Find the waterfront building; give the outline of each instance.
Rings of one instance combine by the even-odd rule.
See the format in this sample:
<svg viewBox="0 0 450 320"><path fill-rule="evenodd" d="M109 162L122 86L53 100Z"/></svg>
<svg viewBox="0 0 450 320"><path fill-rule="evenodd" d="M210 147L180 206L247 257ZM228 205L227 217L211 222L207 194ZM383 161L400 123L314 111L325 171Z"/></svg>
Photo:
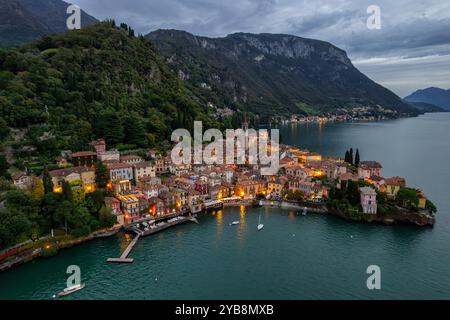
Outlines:
<svg viewBox="0 0 450 320"><path fill-rule="evenodd" d="M123 194L123 195L132 193L133 192L132 185L130 180L117 180L112 182L113 188L115 194Z"/></svg>
<svg viewBox="0 0 450 320"><path fill-rule="evenodd" d="M377 214L377 195L376 190L370 187L362 187L364 188L360 188L360 201L363 211L363 213L368 214Z"/></svg>
<svg viewBox="0 0 450 320"><path fill-rule="evenodd" d="M201 195L198 191L191 189L192 190L188 190L188 202L189 208L192 213L196 213L201 211L202 209L202 204L203 200Z"/></svg>
<svg viewBox="0 0 450 320"><path fill-rule="evenodd" d="M358 169L358 177L362 179L366 179L371 177L372 176L382 176L382 167L380 163L376 161L363 161L359 164Z"/></svg>
<svg viewBox="0 0 450 320"><path fill-rule="evenodd" d="M262 193L265 192L265 191L261 182L257 181L249 180L248 180L237 183L235 186L234 194L237 196L249 198L252 197L257 197L255 196Z"/></svg>
<svg viewBox="0 0 450 320"><path fill-rule="evenodd" d="M141 178L146 177L156 177L156 167L150 162L140 162L133 165L134 174L134 178L137 185L138 185Z"/></svg>
<svg viewBox="0 0 450 320"><path fill-rule="evenodd" d="M194 182L194 189L200 193L202 195L208 194L208 183L199 179Z"/></svg>
<svg viewBox="0 0 450 320"><path fill-rule="evenodd" d="M267 194L271 194L276 196L280 196L284 188L284 184L278 179L274 180L276 181L269 181L267 187Z"/></svg>
<svg viewBox="0 0 450 320"><path fill-rule="evenodd" d="M164 203L165 214L171 214L176 212L177 206L176 199L174 194L168 191L164 191L160 193L158 198L160 198Z"/></svg>
<svg viewBox="0 0 450 320"><path fill-rule="evenodd" d="M365 180L374 186L375 186L377 190L384 190L385 180L383 177L376 176L372 176L368 178Z"/></svg>
<svg viewBox="0 0 450 320"><path fill-rule="evenodd" d="M394 177L385 179L385 189L384 189L388 196L392 198L395 198L397 194L400 189L406 187L406 182L405 178L397 176Z"/></svg>
<svg viewBox="0 0 450 320"><path fill-rule="evenodd" d="M96 161L97 161L97 155L95 152L89 151L80 151L82 152L77 152L72 154L72 162L75 167L82 166L94 166Z"/></svg>
<svg viewBox="0 0 450 320"><path fill-rule="evenodd" d="M122 226L124 223L124 216L121 210L121 208L120 201L117 199L113 197L105 197L104 202L105 200L105 206L111 210L111 213L117 217L117 223L121 224Z"/></svg>
<svg viewBox="0 0 450 320"><path fill-rule="evenodd" d="M160 217L165 215L165 208L164 201L161 199L157 197L153 197L148 200L149 206L149 211L152 216L156 217Z"/></svg>
<svg viewBox="0 0 450 320"><path fill-rule="evenodd" d="M99 156L100 161L105 162L119 162L120 160L120 153L118 150L114 149L111 150L102 152Z"/></svg>
<svg viewBox="0 0 450 320"><path fill-rule="evenodd" d="M80 167L65 168L63 169L53 170L49 172L53 182L54 192L58 193L62 192L62 182L65 181L71 183L73 187L82 187L85 193L89 193L95 191L95 170L90 167L78 166Z"/></svg>
<svg viewBox="0 0 450 320"><path fill-rule="evenodd" d="M418 204L418 208L421 209L425 209L426 207L427 199L424 193L423 192L419 190L417 193L418 199L419 199Z"/></svg>
<svg viewBox="0 0 450 320"><path fill-rule="evenodd" d="M315 183L308 179L302 179L294 178L296 179L289 180L288 186L289 190L294 191L298 191L302 192L305 196L310 197L314 192Z"/></svg>
<svg viewBox="0 0 450 320"><path fill-rule="evenodd" d="M161 184L162 182L161 178L157 177L148 176L144 176L140 178L139 178L137 182L137 185L139 189L144 189L148 186L154 185L157 184Z"/></svg>
<svg viewBox="0 0 450 320"><path fill-rule="evenodd" d="M155 161L156 173L158 174L162 174L167 172L166 169L165 162L164 158L160 157L158 158L156 158Z"/></svg>
<svg viewBox="0 0 450 320"><path fill-rule="evenodd" d="M109 171L111 181L132 180L133 178L133 169L132 165L124 163L116 162L110 162L112 163L107 163L107 167Z"/></svg>
<svg viewBox="0 0 450 320"><path fill-rule="evenodd" d="M20 172L13 175L12 178L14 186L20 189L27 189L32 183L32 177L27 175L25 172Z"/></svg>
<svg viewBox="0 0 450 320"><path fill-rule="evenodd" d="M116 195L116 198L120 201L121 205L121 209L124 215L124 224L126 224L134 222L141 219L141 217L139 207L139 200L137 196L129 194L131 195Z"/></svg>
<svg viewBox="0 0 450 320"><path fill-rule="evenodd" d="M188 191L184 189L180 188L176 188L172 190L172 192L175 196L177 205L177 207L182 208L188 206Z"/></svg>
<svg viewBox="0 0 450 320"><path fill-rule="evenodd" d="M100 155L106 152L106 143L104 139L99 139L90 143L95 148L98 160L99 158L100 160Z"/></svg>
<svg viewBox="0 0 450 320"><path fill-rule="evenodd" d="M125 155L120 157L120 161L123 163L125 163L133 165L138 164L144 162L144 160L142 157L135 155Z"/></svg>

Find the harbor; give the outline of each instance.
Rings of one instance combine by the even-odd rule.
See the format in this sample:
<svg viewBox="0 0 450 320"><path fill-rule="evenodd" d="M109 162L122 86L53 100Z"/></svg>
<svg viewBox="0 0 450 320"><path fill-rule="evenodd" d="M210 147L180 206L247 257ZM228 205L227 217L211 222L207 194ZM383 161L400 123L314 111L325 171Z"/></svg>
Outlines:
<svg viewBox="0 0 450 320"><path fill-rule="evenodd" d="M141 236L142 237L149 236L162 231L169 228L189 222L198 223L197 219L193 216L174 215L173 217L156 219L151 219L143 220L138 223L134 223L123 228L126 232L135 234L135 237L130 243L124 251L119 258L108 258L106 262L115 263L133 263L135 259L128 257Z"/></svg>

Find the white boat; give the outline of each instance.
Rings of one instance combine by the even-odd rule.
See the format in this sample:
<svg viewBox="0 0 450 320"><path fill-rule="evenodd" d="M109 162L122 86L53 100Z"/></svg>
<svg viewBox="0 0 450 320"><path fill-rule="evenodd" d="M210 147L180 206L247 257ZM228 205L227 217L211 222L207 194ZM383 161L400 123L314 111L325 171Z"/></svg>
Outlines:
<svg viewBox="0 0 450 320"><path fill-rule="evenodd" d="M263 229L264 225L264 224L261 223L261 214L259 217L259 221L257 226L257 230L259 231Z"/></svg>
<svg viewBox="0 0 450 320"><path fill-rule="evenodd" d="M241 223L238 221L234 221L229 225L237 225Z"/></svg>
<svg viewBox="0 0 450 320"><path fill-rule="evenodd" d="M62 291L57 294L58 297L61 297L66 296L73 293L78 291L84 288L85 286L85 284L83 283L67 288L66 288Z"/></svg>
<svg viewBox="0 0 450 320"><path fill-rule="evenodd" d="M303 210L302 215L305 216L307 215L307 207L304 207Z"/></svg>

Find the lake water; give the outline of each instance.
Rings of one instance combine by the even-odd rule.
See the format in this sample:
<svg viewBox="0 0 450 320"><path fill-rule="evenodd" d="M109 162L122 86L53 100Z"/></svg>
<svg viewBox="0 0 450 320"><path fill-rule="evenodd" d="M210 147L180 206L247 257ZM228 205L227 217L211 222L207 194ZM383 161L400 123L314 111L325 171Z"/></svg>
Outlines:
<svg viewBox="0 0 450 320"><path fill-rule="evenodd" d="M268 208L233 208L215 213L202 214L199 218L200 225L186 224L140 240L130 255L136 261L129 265L108 264L105 259L119 256L129 240L122 234L112 238L93 241L61 252L55 258L41 259L0 274L0 299L47 299L66 286L66 266L79 265L86 288L66 299L409 299L450 299L450 113L444 114L429 114L416 118L370 123L333 123L284 126L281 131L283 142L314 150L326 155L342 156L349 147L359 148L362 160L379 160L384 166L384 176L401 175L406 177L409 185L422 188L439 209L435 228L421 228L413 226L386 226L351 223L336 218L316 215L300 216L292 211ZM368 265L378 265L381 269L382 290L370 292L366 286ZM262 232L256 230L259 214L265 226ZM235 220L240 220L242 224L235 226L228 225Z"/></svg>

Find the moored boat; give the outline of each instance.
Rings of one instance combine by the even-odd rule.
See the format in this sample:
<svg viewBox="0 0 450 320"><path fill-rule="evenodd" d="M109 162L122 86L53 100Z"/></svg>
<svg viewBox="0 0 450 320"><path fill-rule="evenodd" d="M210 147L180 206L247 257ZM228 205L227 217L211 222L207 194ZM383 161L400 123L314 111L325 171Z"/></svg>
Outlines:
<svg viewBox="0 0 450 320"><path fill-rule="evenodd" d="M82 284L80 284L66 288L62 291L57 294L57 297L61 297L69 295L82 289L86 286L85 285L83 282Z"/></svg>

